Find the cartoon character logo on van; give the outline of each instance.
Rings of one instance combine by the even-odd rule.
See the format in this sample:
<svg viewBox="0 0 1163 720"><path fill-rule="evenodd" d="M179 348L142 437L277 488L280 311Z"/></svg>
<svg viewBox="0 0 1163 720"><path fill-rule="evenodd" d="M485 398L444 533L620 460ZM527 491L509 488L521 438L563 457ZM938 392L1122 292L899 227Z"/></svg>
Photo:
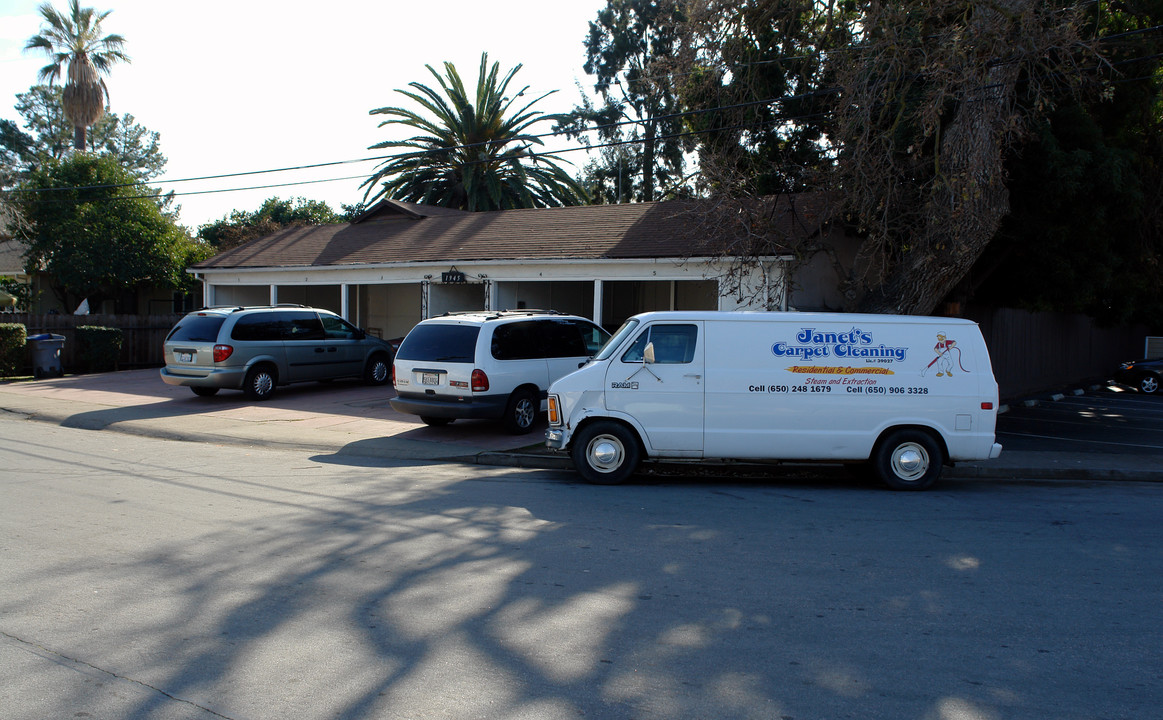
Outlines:
<svg viewBox="0 0 1163 720"><path fill-rule="evenodd" d="M954 360L962 372L969 373L961 361L961 348L957 347L956 341L948 338L944 332L937 332L937 342L933 349L936 355L922 371L922 378L931 367L936 366L937 372L936 377L952 377L954 369Z"/></svg>

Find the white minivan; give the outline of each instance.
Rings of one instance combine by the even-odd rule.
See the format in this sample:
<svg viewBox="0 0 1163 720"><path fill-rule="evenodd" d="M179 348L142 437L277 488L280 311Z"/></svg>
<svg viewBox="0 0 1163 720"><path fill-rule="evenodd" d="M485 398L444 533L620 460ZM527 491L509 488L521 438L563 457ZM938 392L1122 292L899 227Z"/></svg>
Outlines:
<svg viewBox="0 0 1163 720"><path fill-rule="evenodd" d="M926 489L936 481L944 464L999 457L1001 446L994 442L999 393L983 338L975 322L950 318L820 313L691 312L648 312L630 318L586 366L552 383L548 394L549 428L546 435L549 448L569 450L577 471L589 482L612 485L628 479L642 459L821 461L870 464L878 477L895 489Z"/></svg>

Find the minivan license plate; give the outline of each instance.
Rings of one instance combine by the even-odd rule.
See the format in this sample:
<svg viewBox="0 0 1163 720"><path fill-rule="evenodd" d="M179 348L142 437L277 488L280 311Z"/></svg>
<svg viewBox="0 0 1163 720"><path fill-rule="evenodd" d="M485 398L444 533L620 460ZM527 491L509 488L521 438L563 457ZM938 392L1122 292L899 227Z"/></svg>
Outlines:
<svg viewBox="0 0 1163 720"><path fill-rule="evenodd" d="M193 352L179 352L178 355L178 362L193 362Z"/></svg>
<svg viewBox="0 0 1163 720"><path fill-rule="evenodd" d="M439 385L439 373L432 373L426 372L422 373L421 382L424 385Z"/></svg>

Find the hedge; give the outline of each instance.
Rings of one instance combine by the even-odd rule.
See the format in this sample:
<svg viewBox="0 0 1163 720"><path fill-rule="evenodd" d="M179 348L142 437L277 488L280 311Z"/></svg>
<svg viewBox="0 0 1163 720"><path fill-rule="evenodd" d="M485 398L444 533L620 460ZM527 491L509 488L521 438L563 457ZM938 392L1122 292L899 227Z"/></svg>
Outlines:
<svg viewBox="0 0 1163 720"><path fill-rule="evenodd" d="M119 361L123 338L121 329L97 326L79 326L74 330L78 353L77 358L82 372L103 372L115 370Z"/></svg>
<svg viewBox="0 0 1163 720"><path fill-rule="evenodd" d="M14 323L0 323L0 375L5 377L14 375L24 367L24 349L26 344L27 332L24 324Z"/></svg>

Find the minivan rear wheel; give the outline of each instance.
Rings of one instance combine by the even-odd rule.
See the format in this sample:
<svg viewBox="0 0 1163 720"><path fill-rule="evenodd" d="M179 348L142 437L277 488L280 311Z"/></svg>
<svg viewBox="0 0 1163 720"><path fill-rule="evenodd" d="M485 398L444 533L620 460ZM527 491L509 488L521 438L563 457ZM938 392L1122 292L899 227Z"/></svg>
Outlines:
<svg viewBox="0 0 1163 720"><path fill-rule="evenodd" d="M243 389L245 393L250 399L262 401L270 398L275 390L277 379L273 370L266 366L255 366L248 371L245 377Z"/></svg>
<svg viewBox="0 0 1163 720"><path fill-rule="evenodd" d="M528 389L519 389L511 395L503 421L506 430L512 434L524 434L531 431L535 422L540 408L536 395Z"/></svg>
<svg viewBox="0 0 1163 720"><path fill-rule="evenodd" d="M625 482L636 470L640 461L641 453L637 439L632 431L620 423L609 421L597 421L582 428L572 440L570 451L575 468L584 479L592 484L613 485Z"/></svg>

